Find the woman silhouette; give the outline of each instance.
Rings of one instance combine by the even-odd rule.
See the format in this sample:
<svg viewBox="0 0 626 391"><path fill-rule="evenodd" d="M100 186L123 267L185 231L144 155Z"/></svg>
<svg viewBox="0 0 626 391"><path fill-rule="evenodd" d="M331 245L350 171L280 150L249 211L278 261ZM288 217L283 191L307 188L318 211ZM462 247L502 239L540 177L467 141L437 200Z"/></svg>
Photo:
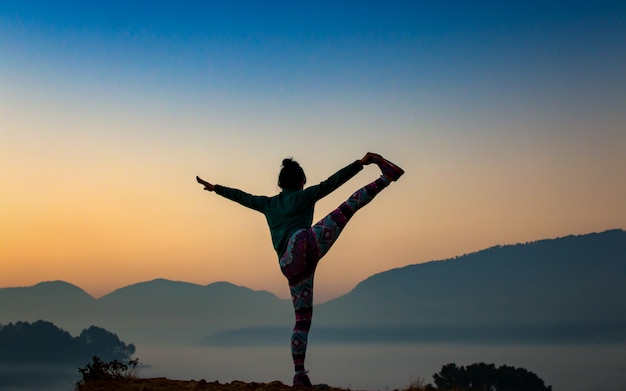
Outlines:
<svg viewBox="0 0 626 391"><path fill-rule="evenodd" d="M208 191L212 191L235 202L264 214L268 223L274 248L278 255L280 268L288 281L296 318L291 340L291 348L295 371L293 386L312 386L304 366L308 335L311 325L313 306L313 283L315 271L319 261L329 250L353 214L370 201L383 189L402 175L405 171L377 154L367 152L365 156L341 169L321 183L304 189L306 178L303 170L297 162L291 159L284 159L278 180L278 186L283 190L273 197L252 195L240 190L212 184L196 177L197 181ZM358 190L336 209L312 226L314 206L317 201L331 193L358 173L364 165L375 163L381 169L382 175L373 182Z"/></svg>

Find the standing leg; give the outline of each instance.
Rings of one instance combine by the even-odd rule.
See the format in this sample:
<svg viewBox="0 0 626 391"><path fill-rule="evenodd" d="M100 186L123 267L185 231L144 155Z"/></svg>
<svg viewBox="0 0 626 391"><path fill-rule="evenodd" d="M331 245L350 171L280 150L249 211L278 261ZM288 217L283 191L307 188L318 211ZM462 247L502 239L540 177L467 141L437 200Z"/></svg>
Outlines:
<svg viewBox="0 0 626 391"><path fill-rule="evenodd" d="M311 274L301 281L290 286L290 290L294 307L295 317L295 324L291 338L291 347L295 373L293 381L293 385L311 385L310 381L306 373L304 365L308 340L308 336L311 325L313 309L313 290L314 274Z"/></svg>
<svg viewBox="0 0 626 391"><path fill-rule="evenodd" d="M313 286L315 265L317 264L317 246L315 242L315 237L310 229L303 229L293 234L288 243L287 249L279 261L281 270L288 280L296 319L291 338L291 349L295 372L293 386L299 385L312 386L304 368L304 364L313 308Z"/></svg>

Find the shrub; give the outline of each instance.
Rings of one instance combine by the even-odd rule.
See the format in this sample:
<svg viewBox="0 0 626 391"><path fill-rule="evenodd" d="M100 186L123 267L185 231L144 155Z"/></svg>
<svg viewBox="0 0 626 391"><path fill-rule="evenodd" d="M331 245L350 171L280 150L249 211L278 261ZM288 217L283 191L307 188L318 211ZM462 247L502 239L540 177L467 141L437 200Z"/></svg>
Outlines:
<svg viewBox="0 0 626 391"><path fill-rule="evenodd" d="M96 381L108 381L115 380L137 378L136 366L139 364L138 359L130 360L127 365L117 360L115 360L108 362L101 360L98 356L94 356L92 362L87 364L84 368L79 368L78 370L82 375L82 380L76 383L76 389L80 390L83 384Z"/></svg>
<svg viewBox="0 0 626 391"><path fill-rule="evenodd" d="M410 383L408 387L402 391L435 391L436 389L430 384L426 384L426 380L420 377L418 377L410 380L412 381Z"/></svg>

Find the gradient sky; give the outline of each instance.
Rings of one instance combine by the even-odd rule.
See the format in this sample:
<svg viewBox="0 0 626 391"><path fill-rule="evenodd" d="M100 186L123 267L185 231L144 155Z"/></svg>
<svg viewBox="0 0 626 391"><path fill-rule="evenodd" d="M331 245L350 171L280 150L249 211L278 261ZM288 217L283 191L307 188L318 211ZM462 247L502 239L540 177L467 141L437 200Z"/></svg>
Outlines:
<svg viewBox="0 0 626 391"><path fill-rule="evenodd" d="M456 256L492 246L626 227L626 3L619 1L396 1L256 1L162 2L114 1L1 1L0 7L0 287L28 286L44 280L65 280L98 297L128 284L160 278L204 284L224 280L288 297L287 284L280 272L263 216L201 189L194 176L257 194L277 194L276 180L282 158L293 157L302 164L312 185L369 151L379 152L405 169L407 174L356 215L317 271L317 302L348 292L356 283L375 273L406 265ZM376 167L369 167L316 206L316 218L321 218L355 190L379 176Z"/></svg>

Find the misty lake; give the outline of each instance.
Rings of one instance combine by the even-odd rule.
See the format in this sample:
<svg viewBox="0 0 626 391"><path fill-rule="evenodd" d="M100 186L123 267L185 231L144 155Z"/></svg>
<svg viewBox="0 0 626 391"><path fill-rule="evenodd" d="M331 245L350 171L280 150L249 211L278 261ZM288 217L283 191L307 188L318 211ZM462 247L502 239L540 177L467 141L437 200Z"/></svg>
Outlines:
<svg viewBox="0 0 626 391"><path fill-rule="evenodd" d="M452 362L461 365L484 362L525 368L535 373L555 390L582 391L626 391L626 346L622 345L466 345L436 344L378 345L374 344L358 345L323 345L311 341L307 361L307 369L314 384L322 383L354 390L390 390L404 388L419 377L432 384L432 375L440 370L442 365ZM152 367L142 369L141 376L146 377L166 376L172 378L217 380L223 383L235 380L264 382L279 380L290 385L292 374L290 370L292 366L289 347L222 348L160 347L141 348L137 353L139 360Z"/></svg>
<svg viewBox="0 0 626 391"><path fill-rule="evenodd" d="M307 358L307 369L314 384L322 383L353 390L391 390L404 388L419 377L432 384L432 375L440 370L442 365L453 362L459 365L467 365L478 362L493 363L497 366L506 365L525 368L535 373L556 391L626 391L626 345L595 344L577 345L509 345L437 344L321 344L312 339ZM139 377L167 377L173 379L218 381L225 384L234 380L262 382L278 380L290 385L292 366L289 347L285 345L245 348L158 346L139 346L136 355L145 366L139 373ZM80 379L78 372L73 370L73 375L62 379L62 373L51 373L49 368L39 373L40 377L30 375L27 384L0 387L4 391L29 391L34 390L71 391L76 381Z"/></svg>

